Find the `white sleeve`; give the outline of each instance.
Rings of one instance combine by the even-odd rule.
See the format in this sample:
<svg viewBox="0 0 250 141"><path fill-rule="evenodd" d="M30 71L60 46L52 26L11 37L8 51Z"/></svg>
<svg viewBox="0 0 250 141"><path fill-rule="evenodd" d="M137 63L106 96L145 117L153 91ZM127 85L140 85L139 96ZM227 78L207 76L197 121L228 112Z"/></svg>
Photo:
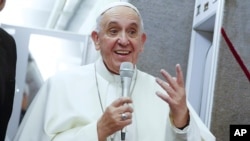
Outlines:
<svg viewBox="0 0 250 141"><path fill-rule="evenodd" d="M39 91L32 103L29 107L14 139L14 141L75 141L98 141L97 126L97 119L92 118L87 115L89 115L88 111L85 113L83 112L84 108L81 107L83 105L76 104L72 105L66 100L68 97L63 94L68 90L63 83L54 85L59 82L51 80L45 83ZM84 109L91 109L89 107L88 107ZM51 84L49 83L53 83L53 88ZM79 106L80 108L74 108ZM82 113L86 115L85 117ZM81 114L78 111L82 112Z"/></svg>
<svg viewBox="0 0 250 141"><path fill-rule="evenodd" d="M53 137L53 141L83 141L98 141L97 129L97 122L93 122L93 123L83 126L73 128L60 133Z"/></svg>
<svg viewBox="0 0 250 141"><path fill-rule="evenodd" d="M188 102L189 114L190 114L189 125L183 129L181 130L175 127L171 121L171 117L170 120L171 124L173 132L174 132L175 136L175 141L214 141L216 140L214 136L208 129L198 116L190 104Z"/></svg>

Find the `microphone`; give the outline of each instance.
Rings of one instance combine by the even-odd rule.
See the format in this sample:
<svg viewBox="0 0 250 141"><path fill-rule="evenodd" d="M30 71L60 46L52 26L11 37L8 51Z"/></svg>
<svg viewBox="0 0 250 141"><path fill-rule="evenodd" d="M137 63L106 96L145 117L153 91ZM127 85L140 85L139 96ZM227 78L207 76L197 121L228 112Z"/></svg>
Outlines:
<svg viewBox="0 0 250 141"><path fill-rule="evenodd" d="M120 74L122 86L122 95L123 97L127 97L129 93L132 79L133 73L134 73L133 64L129 62L123 62L120 66Z"/></svg>
<svg viewBox="0 0 250 141"><path fill-rule="evenodd" d="M130 62L123 62L122 64L121 62L120 69L120 73L122 88L122 96L124 97L128 97L130 90L131 83L133 74L134 73L133 64ZM125 141L126 131L126 130L124 127L121 131L121 140L124 141Z"/></svg>

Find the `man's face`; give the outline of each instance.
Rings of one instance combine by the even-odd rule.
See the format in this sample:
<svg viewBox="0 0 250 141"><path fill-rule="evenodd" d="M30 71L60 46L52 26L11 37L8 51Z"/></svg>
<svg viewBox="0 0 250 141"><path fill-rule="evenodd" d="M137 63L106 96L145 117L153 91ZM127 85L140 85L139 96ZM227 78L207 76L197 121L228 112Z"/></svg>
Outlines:
<svg viewBox="0 0 250 141"><path fill-rule="evenodd" d="M0 11L4 8L6 0L0 0Z"/></svg>
<svg viewBox="0 0 250 141"><path fill-rule="evenodd" d="M126 61L136 64L139 55L143 50L144 44L146 39L146 35L141 30L140 18L136 12L132 9L128 7L122 6L118 6L113 8L112 8L105 12L101 20L100 27L100 33L94 32L92 33L92 37L95 43L97 51L99 49L103 59L106 66L111 72L119 74L120 64Z"/></svg>

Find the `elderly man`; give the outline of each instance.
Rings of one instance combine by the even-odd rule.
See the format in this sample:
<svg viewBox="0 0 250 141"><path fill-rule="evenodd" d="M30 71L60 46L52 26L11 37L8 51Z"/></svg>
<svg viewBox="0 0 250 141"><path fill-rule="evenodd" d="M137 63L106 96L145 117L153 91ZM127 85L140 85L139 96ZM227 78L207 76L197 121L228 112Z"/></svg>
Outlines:
<svg viewBox="0 0 250 141"><path fill-rule="evenodd" d="M116 2L110 4L101 10L97 19L97 26L91 35L94 42L96 50L100 51L101 57L95 63L80 67L76 69L58 74L48 80L41 89L28 110L15 138L16 141L47 141L51 140L56 141L116 141L121 140L121 131L125 129L125 140L132 141L201 141L213 141L216 139L203 124L187 101L185 92L183 76L180 65L176 65L176 70L177 74L176 78L171 76L164 70L160 70L167 82L136 69L136 65L139 54L143 51L146 35L143 30L143 22L137 8L130 4L125 2ZM121 97L122 90L120 74L120 65L124 62L131 62L134 69L134 73L132 77L131 87L128 97Z"/></svg>
<svg viewBox="0 0 250 141"><path fill-rule="evenodd" d="M15 86L16 62L17 57L16 52L16 45L14 40L12 36L11 36L5 31L1 28L0 29L0 113L1 117L0 124L0 140L3 141L5 138L6 131L7 127L12 111L13 102L15 90ZM0 0L0 11L4 8L6 1L7 0Z"/></svg>

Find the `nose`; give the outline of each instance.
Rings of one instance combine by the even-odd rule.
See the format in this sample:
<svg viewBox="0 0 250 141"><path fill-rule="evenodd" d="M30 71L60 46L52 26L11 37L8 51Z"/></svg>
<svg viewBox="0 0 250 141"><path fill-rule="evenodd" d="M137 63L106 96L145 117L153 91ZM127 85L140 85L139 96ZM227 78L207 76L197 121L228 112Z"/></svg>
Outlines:
<svg viewBox="0 0 250 141"><path fill-rule="evenodd" d="M126 34L127 33L122 32L124 33L121 33L118 39L118 43L123 46L127 46L129 44L129 40Z"/></svg>

